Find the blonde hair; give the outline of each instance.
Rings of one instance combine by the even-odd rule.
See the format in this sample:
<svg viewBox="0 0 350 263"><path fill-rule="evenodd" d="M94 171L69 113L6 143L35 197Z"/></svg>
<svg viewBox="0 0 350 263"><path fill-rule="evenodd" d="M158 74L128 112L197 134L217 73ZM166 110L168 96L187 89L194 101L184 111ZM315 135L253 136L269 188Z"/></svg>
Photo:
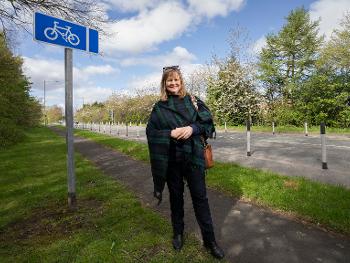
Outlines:
<svg viewBox="0 0 350 263"><path fill-rule="evenodd" d="M187 95L186 89L185 88L185 84L180 70L179 69L172 68L165 70L163 73L161 81L160 98L161 101L166 101L168 98L168 92L166 88L166 81L169 76L174 73L177 73L179 76L181 84L181 87L178 93L181 99Z"/></svg>

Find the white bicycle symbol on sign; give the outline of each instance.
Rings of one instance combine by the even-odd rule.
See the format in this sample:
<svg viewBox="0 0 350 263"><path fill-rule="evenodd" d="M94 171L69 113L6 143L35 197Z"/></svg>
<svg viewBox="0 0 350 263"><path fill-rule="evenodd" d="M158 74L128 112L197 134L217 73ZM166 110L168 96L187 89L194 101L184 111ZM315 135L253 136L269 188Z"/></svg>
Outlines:
<svg viewBox="0 0 350 263"><path fill-rule="evenodd" d="M44 30L44 33L47 38L51 40L56 40L58 37L58 35L62 35L61 36L65 41L70 43L72 45L77 46L80 42L80 41L79 37L75 34L72 33L69 26L63 27L58 26L59 21L54 21L54 27L49 27Z"/></svg>

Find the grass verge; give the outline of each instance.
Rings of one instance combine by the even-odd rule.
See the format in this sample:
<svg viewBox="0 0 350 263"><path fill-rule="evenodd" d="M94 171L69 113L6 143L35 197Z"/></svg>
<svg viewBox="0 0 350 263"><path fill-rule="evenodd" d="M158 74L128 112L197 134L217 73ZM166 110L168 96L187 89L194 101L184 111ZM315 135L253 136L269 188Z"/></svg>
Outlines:
<svg viewBox="0 0 350 263"><path fill-rule="evenodd" d="M233 163L223 163L217 162L213 169L208 170L207 179L208 186L225 192L232 196L240 198L296 217L326 228L330 230L348 235L350 234L350 190L346 189L342 187L319 183L300 177L292 177L282 176L275 173L267 172L261 170L243 167ZM85 137L112 148L125 153L138 160L149 162L148 148L146 144L134 141L125 140L118 138L83 130L76 130L74 135Z"/></svg>
<svg viewBox="0 0 350 263"><path fill-rule="evenodd" d="M75 155L75 162L77 182L78 208L74 211L67 209L66 162L66 154L65 141L46 128L38 128L28 131L25 142L0 152L0 254L1 262L132 262L216 262L200 245L193 235L186 235L186 244L180 253L175 253L171 245L172 228L168 221L149 209L143 207L133 194L127 191L123 186L101 172L78 154Z"/></svg>

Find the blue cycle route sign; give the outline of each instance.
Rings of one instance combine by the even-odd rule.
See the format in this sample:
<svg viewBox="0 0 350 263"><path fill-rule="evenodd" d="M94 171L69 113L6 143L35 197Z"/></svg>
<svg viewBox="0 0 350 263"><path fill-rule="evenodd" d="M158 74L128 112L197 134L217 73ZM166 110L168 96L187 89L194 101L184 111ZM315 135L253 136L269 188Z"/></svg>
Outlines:
<svg viewBox="0 0 350 263"><path fill-rule="evenodd" d="M34 18L34 39L40 41L48 43L62 46L70 48L82 50L93 53L98 53L98 31L88 28L84 26L67 21L40 13L36 11Z"/></svg>

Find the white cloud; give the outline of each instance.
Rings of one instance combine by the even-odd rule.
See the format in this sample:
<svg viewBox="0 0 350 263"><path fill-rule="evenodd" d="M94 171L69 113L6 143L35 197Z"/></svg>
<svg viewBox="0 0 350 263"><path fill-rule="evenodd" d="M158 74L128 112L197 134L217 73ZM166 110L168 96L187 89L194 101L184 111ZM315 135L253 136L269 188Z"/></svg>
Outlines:
<svg viewBox="0 0 350 263"><path fill-rule="evenodd" d="M261 37L257 40L255 42L252 47L251 52L253 54L259 54L262 49L266 44L266 38L267 37L263 36Z"/></svg>
<svg viewBox="0 0 350 263"><path fill-rule="evenodd" d="M64 102L64 64L63 60L52 60L37 58L23 57L24 61L23 68L25 75L29 77L31 82L33 83L32 88L32 95L42 99L43 97L44 79L46 83L46 99L47 105L59 104ZM82 67L73 67L73 88L74 95L73 97L75 106L82 105L84 99L84 103L90 103L96 101L102 101L112 94L112 88L101 87L100 85L96 85L93 78L97 75L104 75L119 72L119 70L114 68L109 64L99 66L93 65Z"/></svg>
<svg viewBox="0 0 350 263"><path fill-rule="evenodd" d="M197 58L196 57L196 56L188 51L187 49L179 46L177 46L170 52L163 55L143 57L141 58L128 58L121 61L121 65L125 66L140 65L150 65L156 67L160 69L165 66L170 65L181 65L190 63Z"/></svg>
<svg viewBox="0 0 350 263"><path fill-rule="evenodd" d="M112 95L113 90L112 88L108 88L97 86L87 86L85 87L80 87L76 89L74 89L74 105L82 105L84 101L84 103L92 103L96 101L101 102L101 101L105 101L108 97Z"/></svg>
<svg viewBox="0 0 350 263"><path fill-rule="evenodd" d="M114 73L114 72L118 70L114 69L111 65L104 65L100 66L87 66L87 67L82 69L83 74L85 74L89 76L101 74L102 75Z"/></svg>
<svg viewBox="0 0 350 263"><path fill-rule="evenodd" d="M27 57L23 57L24 60L23 67L24 74L29 77L31 82L33 82L33 89L42 89L43 81L45 80L49 81L50 79L51 84L58 81L63 83L64 79L64 66L63 61L57 60L40 59ZM48 85L47 89L56 89L58 85Z"/></svg>
<svg viewBox="0 0 350 263"><path fill-rule="evenodd" d="M121 20L108 27L107 32L113 32L113 37L101 41L102 50L104 50L109 55L121 52L139 53L153 49L158 44L175 38L183 33L191 24L191 15L183 8L181 4L174 2L164 2L154 9L149 11L148 10L140 12L139 16Z"/></svg>
<svg viewBox="0 0 350 263"><path fill-rule="evenodd" d="M196 14L203 15L209 18L212 18L219 15L221 16L225 16L232 11L238 11L244 6L245 2L245 0L213 0L209 1L195 0L188 0L189 6Z"/></svg>
<svg viewBox="0 0 350 263"><path fill-rule="evenodd" d="M333 29L339 28L339 23L345 13L350 11L350 0L318 0L310 5L310 19L315 20L321 18L320 25L320 33L325 35L328 40L331 35Z"/></svg>
<svg viewBox="0 0 350 263"><path fill-rule="evenodd" d="M52 85L55 81L64 82L64 60L53 60L37 58L23 57L24 60L23 69L26 76L30 77L30 81L33 82L33 89L42 89L43 81L45 80L48 82L47 89L56 89L62 86L57 84ZM97 66L92 65L90 66L79 68L73 66L73 73L74 75L73 80L75 85L79 85L89 83L92 76L109 74L120 71L109 65L105 65Z"/></svg>
<svg viewBox="0 0 350 263"><path fill-rule="evenodd" d="M148 89L152 91L157 90L159 90L162 72L161 71L157 71L143 76L141 77L133 77L129 83L128 84L128 89L130 93L131 94L135 94L135 91L139 89L147 90Z"/></svg>
<svg viewBox="0 0 350 263"><path fill-rule="evenodd" d="M139 11L137 15L129 18L120 20L107 26L106 31L111 33L111 37L105 38L101 41L101 49L108 55L117 56L124 52L129 53L139 53L155 49L158 44L168 41L180 36L185 32L198 25L205 16L210 19L216 16L226 16L232 11L238 11L244 6L245 0L215 0L209 1L189 0L185 3L182 1L160 1L156 0L146 1L131 1L109 0L108 3L124 11Z"/></svg>

